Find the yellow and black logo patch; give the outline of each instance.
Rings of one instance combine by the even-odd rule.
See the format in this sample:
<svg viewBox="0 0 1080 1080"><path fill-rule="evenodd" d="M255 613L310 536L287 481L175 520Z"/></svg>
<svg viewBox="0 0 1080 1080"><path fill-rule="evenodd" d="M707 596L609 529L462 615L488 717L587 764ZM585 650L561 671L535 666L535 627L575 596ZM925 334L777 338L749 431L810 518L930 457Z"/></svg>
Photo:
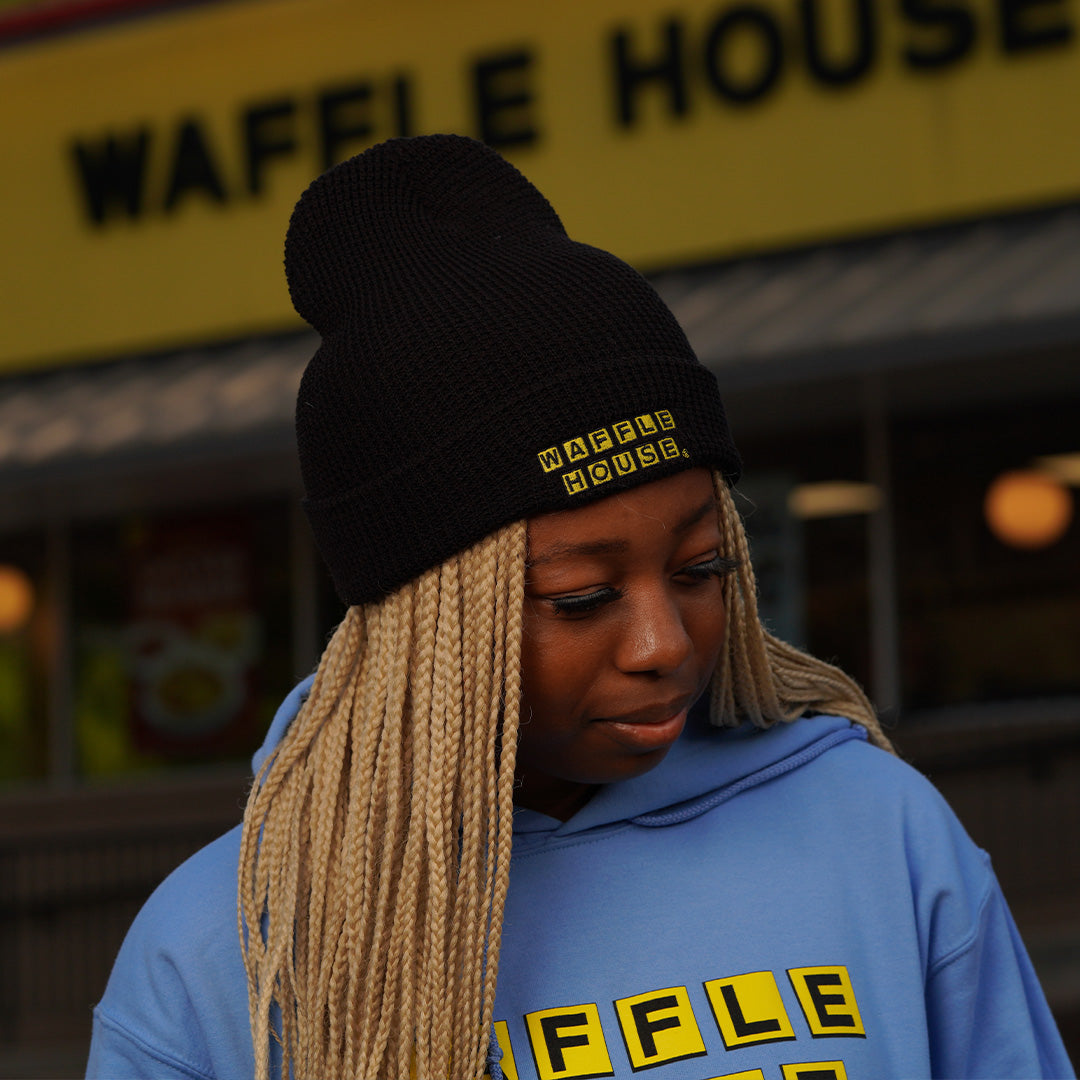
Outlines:
<svg viewBox="0 0 1080 1080"><path fill-rule="evenodd" d="M668 433L677 428L670 410L657 410L621 420L538 451L537 458L544 473L559 472L568 495L575 495L610 481L614 477L623 477L665 461L688 455Z"/></svg>

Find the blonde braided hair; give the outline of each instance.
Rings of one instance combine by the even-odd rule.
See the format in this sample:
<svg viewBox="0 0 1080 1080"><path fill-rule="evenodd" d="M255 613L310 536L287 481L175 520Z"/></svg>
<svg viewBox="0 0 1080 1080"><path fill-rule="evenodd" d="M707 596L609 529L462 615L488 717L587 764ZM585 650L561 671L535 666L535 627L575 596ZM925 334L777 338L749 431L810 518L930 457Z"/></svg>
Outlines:
<svg viewBox="0 0 1080 1080"><path fill-rule="evenodd" d="M710 714L714 724L734 727L747 720L764 729L779 721L790 721L810 710L843 716L866 728L871 743L890 751L893 747L881 728L875 710L857 682L840 669L814 657L771 635L760 623L757 608L757 590L746 535L728 485L719 474L714 474L714 488L718 502L724 556L736 561L736 569L723 580L722 597L728 621L726 644L712 683Z"/></svg>
<svg viewBox="0 0 1080 1080"><path fill-rule="evenodd" d="M308 698L252 789L245 816L240 858L239 912L258 1080L268 1080L271 1038L282 1044L282 1073L299 1079L408 1077L472 1080L485 1072L512 840L514 763L519 712L521 631L527 527L521 522L502 529L378 602L350 608L324 653ZM869 701L850 677L767 634L759 623L746 539L726 483L716 476L724 555L739 562L722 587L728 618L727 641L713 685L712 720L729 726L747 719L762 727L793 719L809 708L838 713L866 727L873 742L889 749Z"/></svg>
<svg viewBox="0 0 1080 1080"><path fill-rule="evenodd" d="M301 1078L477 1075L484 1071L512 834L513 761L518 717L525 526L518 523L500 531L376 603L351 607L324 653L310 695L249 796L241 848L239 899L258 1078L268 1077L270 1039L276 1036L282 1045L282 1074ZM271 1026L271 1001L281 1007L276 1033Z"/></svg>

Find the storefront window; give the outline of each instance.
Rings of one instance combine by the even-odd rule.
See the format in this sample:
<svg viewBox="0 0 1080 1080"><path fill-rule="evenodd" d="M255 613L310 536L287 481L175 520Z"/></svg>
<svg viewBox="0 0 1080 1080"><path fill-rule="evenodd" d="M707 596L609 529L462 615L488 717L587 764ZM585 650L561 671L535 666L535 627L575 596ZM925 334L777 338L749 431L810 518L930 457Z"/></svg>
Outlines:
<svg viewBox="0 0 1080 1080"><path fill-rule="evenodd" d="M867 507L857 502L831 500L827 505L799 498L838 483L865 488L863 439L860 430L840 427L833 431L811 437L776 434L763 439L740 439L744 459L752 464L739 486L737 504L742 512L759 581L759 609L765 625L778 636L842 667L863 685L870 687L870 621L867 580Z"/></svg>
<svg viewBox="0 0 1080 1080"><path fill-rule="evenodd" d="M72 539L72 571L75 733L80 774L90 777L131 773L176 764L197 764L246 758L257 743L291 680L288 521L284 506L264 505L187 516L135 517L75 529Z"/></svg>
<svg viewBox="0 0 1080 1080"><path fill-rule="evenodd" d="M1053 488L1048 511L1024 502L1021 490L1013 511L1019 514L1013 533L988 521L987 493L1002 477L1044 472L1051 476L1053 461L1075 460L1080 450L1075 407L1046 402L1023 408L903 422L895 430L895 501L904 704L907 709L1080 693L1080 527L1076 522L1075 489L1059 479L1035 487ZM1037 516L1048 512L1049 532L1031 542Z"/></svg>
<svg viewBox="0 0 1080 1080"><path fill-rule="evenodd" d="M24 535L0 538L0 784L45 778L48 767L48 728L45 673L49 644L47 637L50 625L44 601L44 536Z"/></svg>

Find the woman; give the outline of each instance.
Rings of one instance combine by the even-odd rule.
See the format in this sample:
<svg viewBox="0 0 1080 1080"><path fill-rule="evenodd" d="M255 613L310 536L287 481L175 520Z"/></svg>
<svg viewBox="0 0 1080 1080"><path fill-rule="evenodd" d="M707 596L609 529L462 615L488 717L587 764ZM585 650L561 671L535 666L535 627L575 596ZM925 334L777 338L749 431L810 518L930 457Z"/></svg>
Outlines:
<svg viewBox="0 0 1080 1080"><path fill-rule="evenodd" d="M740 470L716 387L667 309L639 275L608 254L570 241L544 197L495 153L466 138L435 136L384 143L324 174L298 202L285 247L292 301L323 337L298 394L297 432L309 520L348 611L315 672L284 704L259 755L244 825L178 869L133 925L96 1016L90 1075L196 1077L512 1077L629 1076L644 1069L664 1078L1069 1077L1072 1071L988 864L929 786L892 756L865 696L843 673L774 639L759 626L747 546L729 491Z"/></svg>

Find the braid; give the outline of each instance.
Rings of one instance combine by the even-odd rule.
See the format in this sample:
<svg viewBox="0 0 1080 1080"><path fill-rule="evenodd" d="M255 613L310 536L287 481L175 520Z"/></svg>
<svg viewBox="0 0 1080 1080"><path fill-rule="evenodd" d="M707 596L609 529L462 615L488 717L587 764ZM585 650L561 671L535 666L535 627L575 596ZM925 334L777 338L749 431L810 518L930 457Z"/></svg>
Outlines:
<svg viewBox="0 0 1080 1080"><path fill-rule="evenodd" d="M791 721L809 710L841 715L866 728L871 742L889 751L893 748L881 728L873 706L857 683L841 670L802 651L768 633L760 623L757 610L757 590L746 535L726 481L714 473L714 488L718 498L723 555L736 561L736 569L724 579L723 600L728 619L726 644L712 688L711 714L716 724L733 726L747 720L762 728L779 721Z"/></svg>
<svg viewBox="0 0 1080 1080"><path fill-rule="evenodd" d="M282 1074L306 1080L328 1077L478 1077L485 1069L512 839L513 770L518 718L525 526L519 522L500 531L378 602L350 608L322 657L309 697L250 793L241 844L239 904L258 1079L267 1080L271 1038L282 1045Z"/></svg>
<svg viewBox="0 0 1080 1080"><path fill-rule="evenodd" d="M483 1075L491 1025L512 839L514 761L518 727L526 528L521 522L501 530L377 602L350 608L324 653L307 700L250 794L241 844L239 901L258 1080L268 1080L270 1039L282 1044L282 1074L301 1080L419 1076L467 1080ZM867 728L872 743L890 749L866 695L845 673L771 636L760 624L747 540L727 485L716 475L723 554L738 564L722 585L729 628L712 689L713 722L731 726L749 720L762 728L812 709L840 714ZM273 1004L281 1016L272 1028Z"/></svg>

